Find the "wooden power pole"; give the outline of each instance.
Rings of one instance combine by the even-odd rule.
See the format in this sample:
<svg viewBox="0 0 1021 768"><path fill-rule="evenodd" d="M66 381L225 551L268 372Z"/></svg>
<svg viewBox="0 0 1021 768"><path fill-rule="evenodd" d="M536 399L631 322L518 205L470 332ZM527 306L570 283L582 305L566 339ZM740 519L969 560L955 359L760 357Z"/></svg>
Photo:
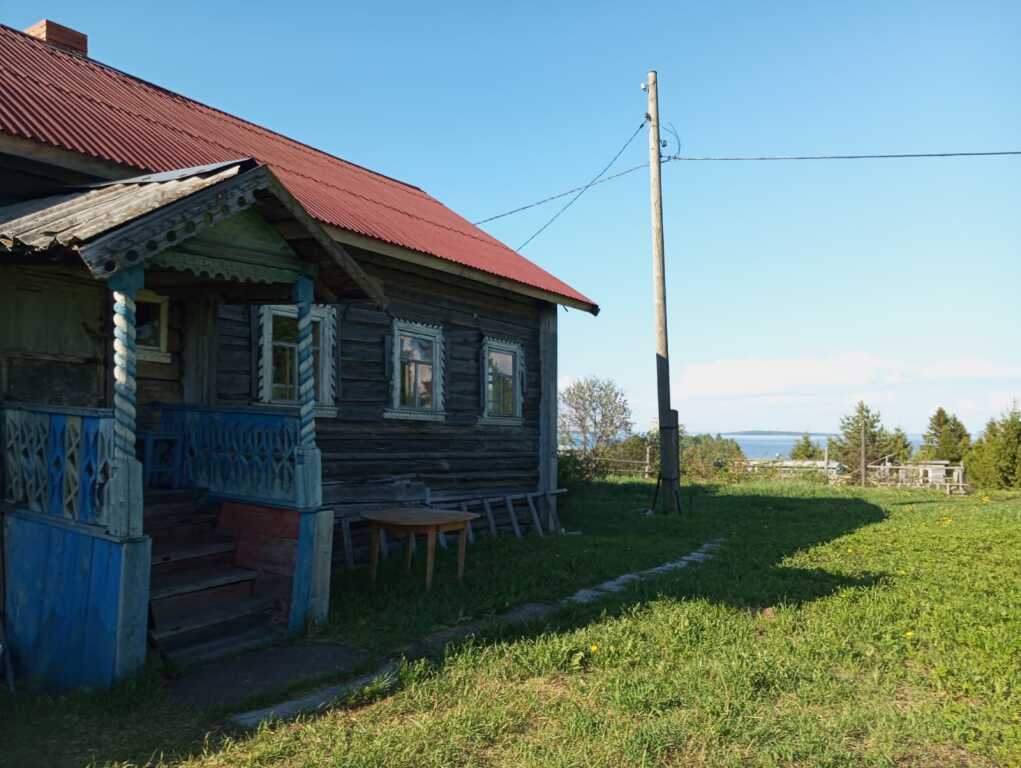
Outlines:
<svg viewBox="0 0 1021 768"><path fill-rule="evenodd" d="M661 466L659 482L662 487L667 512L680 512L679 477L678 413L671 409L664 248L660 146L660 133L657 78L656 71L650 71L643 87L648 96L649 149L653 267L653 284L655 307L656 341L656 363Z"/></svg>

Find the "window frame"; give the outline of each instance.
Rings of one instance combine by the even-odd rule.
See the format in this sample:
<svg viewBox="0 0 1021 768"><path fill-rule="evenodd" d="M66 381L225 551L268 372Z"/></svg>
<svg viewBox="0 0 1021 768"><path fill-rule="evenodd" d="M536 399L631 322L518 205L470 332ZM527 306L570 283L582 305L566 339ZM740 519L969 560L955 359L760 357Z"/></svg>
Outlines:
<svg viewBox="0 0 1021 768"><path fill-rule="evenodd" d="M512 426L519 426L523 424L523 415L526 363L523 345L516 341L491 337L484 337L481 352L481 377L480 382L482 411L479 419L481 423ZM511 354L514 361L514 371L512 375L514 410L513 415L490 415L489 384L489 356L491 352Z"/></svg>
<svg viewBox="0 0 1021 768"><path fill-rule="evenodd" d="M319 323L320 346L318 380L319 384L316 400L317 415L335 417L339 411L336 406L337 392L337 361L339 357L336 306L316 304L310 310L312 323ZM259 309L259 333L258 404L270 406L296 408L300 406L300 400L286 400L273 398L273 316L282 316L297 320L299 308L295 305L262 305Z"/></svg>
<svg viewBox="0 0 1021 768"><path fill-rule="evenodd" d="M390 376L390 402L383 415L387 418L442 421L446 419L445 404L445 340L442 326L394 318L390 340L389 360ZM433 408L416 408L401 404L401 336L411 336L432 342L433 346L432 376L433 388Z"/></svg>
<svg viewBox="0 0 1021 768"><path fill-rule="evenodd" d="M171 354L168 349L169 327L169 297L161 295L146 289L140 289L137 293L135 298L137 319L137 304L155 304L159 307L160 337L158 345L145 345L136 343L136 356L139 361L143 361L167 364L172 362Z"/></svg>

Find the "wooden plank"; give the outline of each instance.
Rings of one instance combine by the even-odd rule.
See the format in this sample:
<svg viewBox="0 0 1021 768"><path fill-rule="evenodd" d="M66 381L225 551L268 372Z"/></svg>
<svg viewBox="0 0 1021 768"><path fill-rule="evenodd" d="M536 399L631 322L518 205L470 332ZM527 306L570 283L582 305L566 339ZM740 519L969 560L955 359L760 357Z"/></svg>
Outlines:
<svg viewBox="0 0 1021 768"><path fill-rule="evenodd" d="M540 311L540 332L539 336L540 354L540 373L541 377L539 415L540 436L539 441L539 491L548 492L557 487L558 405L557 374L557 328L558 318L556 305L546 304ZM553 513L555 516L555 502L552 502Z"/></svg>
<svg viewBox="0 0 1021 768"><path fill-rule="evenodd" d="M562 529L558 514L556 502L555 503L556 494L547 493L544 497L548 506L549 516L548 520L552 530L558 532Z"/></svg>
<svg viewBox="0 0 1021 768"><path fill-rule="evenodd" d="M482 502L489 525L491 538L497 538L497 528L489 499L484 499Z"/></svg>
<svg viewBox="0 0 1021 768"><path fill-rule="evenodd" d="M468 539L470 543L474 543L475 539L474 537L473 522L475 521L469 521L467 528L467 533ZM468 504L467 502L462 501L459 506L462 512L469 513Z"/></svg>
<svg viewBox="0 0 1021 768"><path fill-rule="evenodd" d="M157 600L212 588L248 581L253 581L257 575L256 571L217 564L210 564L161 574L153 578L150 593L150 600Z"/></svg>
<svg viewBox="0 0 1021 768"><path fill-rule="evenodd" d="M528 494L524 498L526 499L530 512L533 523L534 530L538 533L540 537L543 537L543 527L540 521L533 499Z"/></svg>
<svg viewBox="0 0 1021 768"><path fill-rule="evenodd" d="M520 539L523 538L521 530L513 504L510 497L505 497L504 500L510 519L511 524L516 538Z"/></svg>

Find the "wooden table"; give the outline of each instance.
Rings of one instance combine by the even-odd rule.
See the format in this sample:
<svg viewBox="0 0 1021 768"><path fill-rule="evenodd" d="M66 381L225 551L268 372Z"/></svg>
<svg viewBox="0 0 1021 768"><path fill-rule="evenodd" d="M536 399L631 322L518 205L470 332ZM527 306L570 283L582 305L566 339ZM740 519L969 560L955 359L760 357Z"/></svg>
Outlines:
<svg viewBox="0 0 1021 768"><path fill-rule="evenodd" d="M362 518L368 522L371 528L370 567L372 583L376 581L380 548L380 530L385 530L397 536L406 536L405 569L410 571L415 534L424 534L427 538L426 591L431 589L433 575L437 534L458 531L458 579L463 580L468 528L470 522L480 516L477 514L454 510L442 510L419 507L397 507L379 511L362 513Z"/></svg>

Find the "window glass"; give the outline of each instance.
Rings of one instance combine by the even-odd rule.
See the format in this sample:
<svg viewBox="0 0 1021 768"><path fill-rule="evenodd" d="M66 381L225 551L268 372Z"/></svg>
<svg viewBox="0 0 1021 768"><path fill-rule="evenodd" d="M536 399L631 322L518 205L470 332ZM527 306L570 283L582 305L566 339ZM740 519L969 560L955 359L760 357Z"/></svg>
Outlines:
<svg viewBox="0 0 1021 768"><path fill-rule="evenodd" d="M299 377L297 351L298 335L298 325L296 317L280 314L272 314L272 399L282 401L297 401L299 397ZM317 401L321 396L321 321L312 320L313 373Z"/></svg>
<svg viewBox="0 0 1021 768"><path fill-rule="evenodd" d="M401 334L400 339L400 407L433 410L433 371L435 344L432 340L416 336Z"/></svg>
<svg viewBox="0 0 1021 768"><path fill-rule="evenodd" d="M515 416L515 404L514 353L499 351L490 351L488 355L488 366L487 398L488 414L492 416Z"/></svg>
<svg viewBox="0 0 1021 768"><path fill-rule="evenodd" d="M157 349L161 349L162 330L161 326L162 318L162 304L157 302L143 301L136 301L136 341L138 346L149 347Z"/></svg>
<svg viewBox="0 0 1021 768"><path fill-rule="evenodd" d="M401 355L402 359L421 361L432 362L433 358L433 341L415 336L401 335Z"/></svg>

